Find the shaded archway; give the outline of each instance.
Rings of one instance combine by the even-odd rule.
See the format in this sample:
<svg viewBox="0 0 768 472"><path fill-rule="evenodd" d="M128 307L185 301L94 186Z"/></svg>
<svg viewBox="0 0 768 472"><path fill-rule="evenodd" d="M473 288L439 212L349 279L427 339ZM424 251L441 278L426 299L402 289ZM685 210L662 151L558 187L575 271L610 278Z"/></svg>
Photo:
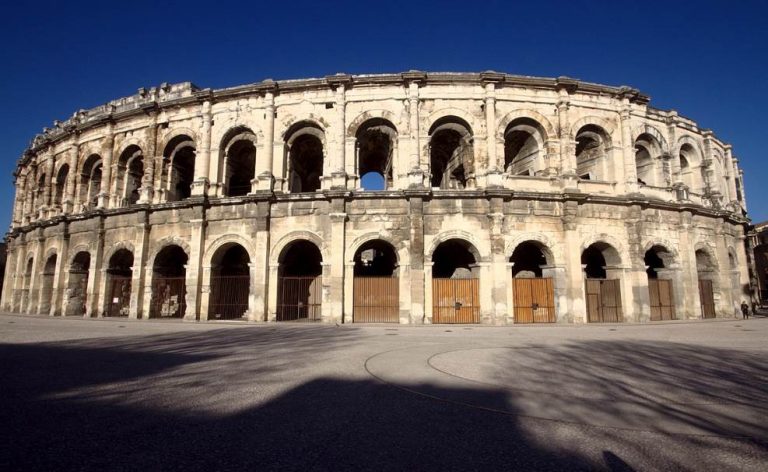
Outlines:
<svg viewBox="0 0 768 472"><path fill-rule="evenodd" d="M188 255L179 245L170 245L163 248L156 256L153 265L152 290L152 298L149 316L153 318L164 317L182 318L186 312L186 265L188 261Z"/></svg>
<svg viewBox="0 0 768 472"><path fill-rule="evenodd" d="M646 251L644 258L644 262L648 279L648 283L650 307L651 312L650 316L652 321L668 320L675 319L676 315L674 291L672 275L669 270L672 259L672 255L665 247L658 245L654 245Z"/></svg>
<svg viewBox="0 0 768 472"><path fill-rule="evenodd" d="M318 247L310 241L304 240L297 240L285 247L279 257L278 284L277 321L319 321L321 317L322 295L322 256Z"/></svg>
<svg viewBox="0 0 768 472"><path fill-rule="evenodd" d="M459 239L450 239L438 245L432 255L432 291L433 323L479 323L479 271L477 251L469 242Z"/></svg>
<svg viewBox="0 0 768 472"><path fill-rule="evenodd" d="M292 126L286 134L286 151L288 167L288 187L290 193L309 192L314 192L321 189L321 179L323 175L324 159L324 148L325 138L324 131L315 123L308 121L302 121Z"/></svg>
<svg viewBox="0 0 768 472"><path fill-rule="evenodd" d="M111 317L122 316L128 316L130 309L130 300L132 288L132 281L134 258L133 253L127 249L123 248L118 250L110 257L107 270L107 293L108 295L105 312L105 316Z"/></svg>
<svg viewBox="0 0 768 472"><path fill-rule="evenodd" d="M141 149L135 145L129 145L121 154L118 160L116 180L115 179L116 193L118 199L117 206L122 207L136 204L140 197L139 192L142 182L144 171L143 154Z"/></svg>
<svg viewBox="0 0 768 472"><path fill-rule="evenodd" d="M614 180L611 167L612 165L608 156L610 145L610 140L609 136L605 130L599 126L593 124L589 124L580 128L576 136L576 163L577 167L576 171L579 178L587 180L608 181Z"/></svg>
<svg viewBox="0 0 768 472"><path fill-rule="evenodd" d="M89 252L82 251L77 253L73 259L69 269L69 273L67 291L67 305L66 316L84 316L87 312L87 294L91 257Z"/></svg>
<svg viewBox="0 0 768 472"><path fill-rule="evenodd" d="M543 130L540 124L531 118L521 117L510 122L504 133L504 170L511 175L533 176L544 167L541 161L543 157Z"/></svg>
<svg viewBox="0 0 768 472"><path fill-rule="evenodd" d="M368 322L399 323L399 274L396 251L388 242L381 240L371 240L363 244L356 252L354 258L353 305L353 322Z"/></svg>
<svg viewBox="0 0 768 472"><path fill-rule="evenodd" d="M56 175L54 193L53 201L53 205L59 208L61 208L63 202L65 197L66 185L69 174L69 164L63 164Z"/></svg>
<svg viewBox="0 0 768 472"><path fill-rule="evenodd" d="M717 266L714 259L708 251L702 248L695 251L695 256L698 279L698 283L701 313L703 318L716 318L715 294L719 289L717 281Z"/></svg>
<svg viewBox="0 0 768 472"><path fill-rule="evenodd" d="M161 186L162 190L165 194L165 200L169 202L178 201L191 197L191 189L194 179L196 149L194 141L188 136L184 135L179 135L170 140L166 146L163 153L163 162L161 178Z"/></svg>
<svg viewBox="0 0 768 472"><path fill-rule="evenodd" d="M688 188L691 192L698 193L703 193L705 180L704 175L704 170L701 166L701 160L697 151L690 143L683 143L680 148L679 156L680 164L680 179Z"/></svg>
<svg viewBox="0 0 768 472"><path fill-rule="evenodd" d="M459 117L449 116L438 119L429 129L429 146L431 181L431 186L435 188L448 189L462 189L470 186L474 178L474 161L473 138L472 130L468 123Z"/></svg>
<svg viewBox="0 0 768 472"><path fill-rule="evenodd" d="M518 245L510 258L512 265L514 304L514 323L552 323L556 321L554 289L554 280L552 276L547 257L551 260L551 255L546 247L538 241L525 241Z"/></svg>
<svg viewBox="0 0 768 472"><path fill-rule="evenodd" d="M80 176L79 193L79 202L86 210L96 208L98 201L98 197L101 192L102 168L102 161L100 155L93 154L88 157L83 165Z"/></svg>
<svg viewBox="0 0 768 472"><path fill-rule="evenodd" d="M27 261L23 275L22 286L20 297L20 312L25 313L30 309L30 298L34 265L34 259L30 257Z"/></svg>
<svg viewBox="0 0 768 472"><path fill-rule="evenodd" d="M585 287L587 318L588 322L623 322L623 314L620 283L621 271L619 267L621 261L618 252L614 247L607 243L600 241L590 245L582 253L581 260L585 275Z"/></svg>
<svg viewBox="0 0 768 472"><path fill-rule="evenodd" d="M237 243L227 243L216 250L211 261L210 297L209 301L208 320L237 319L244 318L248 310L250 287L250 258L245 248Z"/></svg>
<svg viewBox="0 0 768 472"><path fill-rule="evenodd" d="M224 196L243 196L249 194L252 189L252 181L255 177L256 149L256 135L249 129L241 126L229 132L223 141L224 179Z"/></svg>
<svg viewBox="0 0 768 472"><path fill-rule="evenodd" d="M54 293L53 288L56 269L57 255L55 254L49 256L43 269L39 305L39 313L42 314L47 315L51 313L51 308L54 303Z"/></svg>
<svg viewBox="0 0 768 472"><path fill-rule="evenodd" d="M358 129L356 135L356 153L357 173L361 178L361 185L364 190L386 190L392 187L394 153L397 141L397 131L392 123L382 118L374 118L363 123Z"/></svg>
<svg viewBox="0 0 768 472"><path fill-rule="evenodd" d="M659 143L653 136L647 133L642 133L635 141L635 163L638 183L650 186L657 186L665 184L661 175L661 165L660 160L662 151Z"/></svg>

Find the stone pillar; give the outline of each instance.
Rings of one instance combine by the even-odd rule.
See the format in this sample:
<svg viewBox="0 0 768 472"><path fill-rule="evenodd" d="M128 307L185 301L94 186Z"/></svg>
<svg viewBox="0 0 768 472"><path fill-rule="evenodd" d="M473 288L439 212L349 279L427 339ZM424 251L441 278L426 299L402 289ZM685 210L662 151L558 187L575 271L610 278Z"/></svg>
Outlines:
<svg viewBox="0 0 768 472"><path fill-rule="evenodd" d="M568 322L572 321L566 312L568 308L568 283L569 285L568 274L565 265L560 264L558 265L547 265L541 266L542 273L542 277L547 278L551 278L553 282L554 292L555 317L556 323ZM577 275L581 276L580 284L582 294L584 290L583 272L579 264L576 271ZM512 267L510 266L509 271L511 284L511 277ZM577 253L579 251L572 251Z"/></svg>
<svg viewBox="0 0 768 472"><path fill-rule="evenodd" d="M701 317L698 283L698 274L691 230L692 226L692 213L689 211L684 211L680 213L679 233L680 281L682 292L680 301L677 302L682 311L678 316L679 319L693 319Z"/></svg>
<svg viewBox="0 0 768 472"><path fill-rule="evenodd" d="M43 251L45 243L45 238L42 229L35 230L36 236L35 240L36 244L32 281L29 292L30 305L28 313L33 314L40 314L39 309L41 304L40 300L42 289L42 284L41 277L44 270L45 261L42 260L44 255Z"/></svg>
<svg viewBox="0 0 768 472"><path fill-rule="evenodd" d="M278 288L280 268L279 262L270 262L269 266L267 292L267 307L268 313L267 321L272 322L276 321L276 317L278 298Z"/></svg>
<svg viewBox="0 0 768 472"><path fill-rule="evenodd" d="M567 85L558 87L559 98L557 105L558 122L560 149L561 174L562 184L564 189L578 189L578 180L575 151L576 147L576 142L571 135L570 130L570 121L569 117L570 99Z"/></svg>
<svg viewBox="0 0 768 472"><path fill-rule="evenodd" d="M200 311L199 297L201 284L202 257L205 249L205 242L207 226L204 209L201 218L190 220L191 229L190 252L186 269L186 311L184 315L184 320L191 321L195 321Z"/></svg>
<svg viewBox="0 0 768 472"><path fill-rule="evenodd" d="M274 169L273 165L275 148L274 137L275 115L274 92L268 91L265 95L265 125L263 151L263 158L259 159L257 155L256 164L257 185L256 190L265 191L272 191L274 188Z"/></svg>
<svg viewBox="0 0 768 472"><path fill-rule="evenodd" d="M344 309L343 314L343 323L353 323L354 319L354 268L355 264L354 261L346 261L344 264L344 296L343 305Z"/></svg>
<svg viewBox="0 0 768 472"><path fill-rule="evenodd" d="M59 243L60 251L57 258L53 286L53 292L50 315L53 316L59 315L63 317L64 313L63 301L65 293L65 274L67 270L67 266L66 262L69 256L68 252L69 248L69 222L63 222L62 229L59 239Z"/></svg>
<svg viewBox="0 0 768 472"><path fill-rule="evenodd" d="M499 74L483 73L484 77L485 93L486 143L488 157L485 187L498 187L502 186L502 171L499 162L498 151L499 145L496 134L496 96L495 92L496 86L496 82L503 80L503 75Z"/></svg>
<svg viewBox="0 0 768 472"><path fill-rule="evenodd" d="M336 128L333 139L334 144L330 158L330 189L346 189L346 154L345 150L346 134L346 87L344 82L339 82L335 91L335 106L336 112L334 118L334 123L333 127Z"/></svg>
<svg viewBox="0 0 768 472"><path fill-rule="evenodd" d="M566 300L570 303L564 307L568 312L562 315L569 321L576 323L587 323L585 288L585 277L581 261L581 242L577 222L578 204L575 200L565 201L563 215L564 247L569 249L564 253L567 279L565 288Z"/></svg>
<svg viewBox="0 0 768 472"><path fill-rule="evenodd" d="M24 196L24 191L26 184L26 177L27 176L23 175L18 177L17 181L15 183L15 197L13 211L13 226L20 226L22 222L23 218Z"/></svg>
<svg viewBox="0 0 768 472"><path fill-rule="evenodd" d="M625 193L637 193L639 189L637 181L637 170L635 160L635 156L631 125L631 107L628 98L623 98L623 106L620 112L620 116L622 139L621 145L623 150L624 174Z"/></svg>
<svg viewBox="0 0 768 472"><path fill-rule="evenodd" d="M737 194L736 190L737 186L737 173L735 172L735 168L733 160L732 149L732 145L725 145L725 161L726 171L729 178L727 179L728 189L727 193L729 201L733 201L737 200Z"/></svg>
<svg viewBox="0 0 768 472"><path fill-rule="evenodd" d="M507 298L507 267L508 263L505 252L505 243L503 231L504 224L503 201L501 197L493 197L490 202L489 221L489 237L491 244L491 258L489 266L487 281L491 286L490 290L492 307L492 320L494 324L505 324L507 320L509 309L512 305Z"/></svg>
<svg viewBox="0 0 768 472"><path fill-rule="evenodd" d="M679 147L677 145L677 121L678 113L674 110L670 110L667 114L667 138L669 143L671 183L673 185L682 185L682 179L680 157Z"/></svg>
<svg viewBox="0 0 768 472"><path fill-rule="evenodd" d="M157 199L161 194L159 175L156 179L156 165L159 162L160 170L157 174L162 174L162 150L157 150L157 116L154 112L150 118L150 122L145 129L146 147L147 147L144 162L144 172L139 193L138 204L148 204Z"/></svg>
<svg viewBox="0 0 768 472"><path fill-rule="evenodd" d="M102 276L107 274L102 270L105 233L104 226L104 221L105 217L101 216L99 219L99 226L97 234L96 247L89 272L87 295L86 317L102 317L103 308L104 296L103 298L104 287L102 287Z"/></svg>
<svg viewBox="0 0 768 472"><path fill-rule="evenodd" d="M150 229L148 212L145 211L138 215L142 219L140 220L134 237L135 245L134 264L132 270L131 291L129 305L129 318L134 319L142 318L149 319L149 312L147 307L145 309L144 300L149 301L149 297L145 297L145 284L151 283L152 266L147 267L147 260L149 248L149 241ZM145 278L148 272L149 279Z"/></svg>
<svg viewBox="0 0 768 472"><path fill-rule="evenodd" d="M52 186L54 181L53 176L55 169L55 154L52 150L47 163L47 168L46 172L45 185L43 195L43 206L49 209L52 205Z"/></svg>
<svg viewBox="0 0 768 472"><path fill-rule="evenodd" d="M105 138L102 149L103 156L102 167L102 177L97 206L99 208L105 208L108 206L109 198L109 192L111 185L112 166L114 149L114 124L110 122L107 127L107 135Z"/></svg>
<svg viewBox="0 0 768 472"><path fill-rule="evenodd" d="M269 201L260 201L257 208L258 214L256 221L256 232L254 238L254 260L251 267L251 287L250 292L248 320L262 322L268 320L269 307L268 303L271 284L269 269L270 239L269 223L270 205Z"/></svg>
<svg viewBox="0 0 768 472"><path fill-rule="evenodd" d="M417 280L412 276L412 280L416 282L413 285L419 288L417 292L412 288L412 298L416 295L420 297L422 311L423 315L419 318L412 313L412 317L415 323L424 324L432 324L433 320L433 261L424 261L422 264L422 270L418 270L418 274L421 275L421 280ZM412 301L412 306L415 304Z"/></svg>
<svg viewBox="0 0 768 472"><path fill-rule="evenodd" d="M65 193L62 204L62 212L66 214L72 213L74 210L76 202L75 193L77 178L79 174L78 164L79 158L79 144L76 140L72 145L69 165L70 169L67 178L65 190Z"/></svg>
<svg viewBox="0 0 768 472"><path fill-rule="evenodd" d="M211 102L209 98L203 101L201 109L202 121L202 128L199 146L196 151L195 168L195 178L192 185L191 194L197 196L206 195L210 182L211 150L211 133L212 123Z"/></svg>
<svg viewBox="0 0 768 472"><path fill-rule="evenodd" d="M410 236L409 246L410 258L410 275L411 323L419 324L431 322L431 274L431 263L427 269L425 262L424 231L424 198L428 195L428 191L416 192L411 191L406 193L409 202Z"/></svg>
<svg viewBox="0 0 768 472"><path fill-rule="evenodd" d="M425 187L425 179L428 179L429 166L428 155L426 162L422 162L421 153L420 120L419 105L420 105L419 92L419 82L425 79L425 74L416 72L412 72L403 75L408 85L408 109L410 144L408 153L409 157L408 168L408 183L407 187Z"/></svg>
<svg viewBox="0 0 768 472"><path fill-rule="evenodd" d="M338 198L331 201L332 211L329 215L331 228L330 232L331 236L329 255L332 259L329 261L322 261L330 264L329 271L329 306L325 306L325 299L322 311L324 321L341 323L344 310L344 273L345 243L345 229L347 217L343 198Z"/></svg>
<svg viewBox="0 0 768 472"><path fill-rule="evenodd" d="M741 205L743 209L747 210L747 205L746 196L743 183L743 170L737 167L736 166L738 179L737 184L740 191L741 197Z"/></svg>

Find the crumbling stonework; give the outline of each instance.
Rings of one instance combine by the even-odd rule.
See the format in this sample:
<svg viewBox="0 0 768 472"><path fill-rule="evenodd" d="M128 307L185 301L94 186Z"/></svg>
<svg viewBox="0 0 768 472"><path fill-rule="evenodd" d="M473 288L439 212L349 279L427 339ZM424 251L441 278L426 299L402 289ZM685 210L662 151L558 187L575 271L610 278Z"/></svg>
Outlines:
<svg viewBox="0 0 768 472"><path fill-rule="evenodd" d="M749 284L744 241L747 221L742 176L730 146L675 112L654 109L638 90L590 84L566 78L546 79L494 73L465 74L409 72L400 74L352 76L340 74L320 79L270 81L219 90L201 89L189 83L165 84L75 115L37 136L19 161L15 174L16 196L1 307L6 311L74 316L182 317L189 320L240 318L255 321L317 319L328 322L361 321L359 313L396 310L387 320L403 323L466 322L486 323L620 321L733 316ZM355 279L370 276L397 278L384 295L365 294ZM550 279L550 292L528 301L516 279ZM383 188L364 189L363 173L379 177ZM446 293L466 289L441 280L465 280L468 296Z"/></svg>

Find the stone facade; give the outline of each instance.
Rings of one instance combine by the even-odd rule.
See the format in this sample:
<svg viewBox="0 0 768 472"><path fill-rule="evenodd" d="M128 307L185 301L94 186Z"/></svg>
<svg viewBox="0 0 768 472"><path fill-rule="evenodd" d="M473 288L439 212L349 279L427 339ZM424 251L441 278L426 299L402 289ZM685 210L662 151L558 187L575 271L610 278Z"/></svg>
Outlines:
<svg viewBox="0 0 768 472"><path fill-rule="evenodd" d="M15 174L16 195L1 308L13 312L84 316L126 315L135 318L178 315L192 321L220 317L232 299L241 300L234 317L257 321L284 319L291 301L289 278L316 277L296 306L297 318L317 318L327 322L352 322L356 313L355 276L380 255L390 261L388 276L397 278L396 320L402 323L432 323L438 306L432 278L477 280L476 321L491 324L515 323L515 277L542 277L553 281L554 322L588 322L585 278L618 280L619 321L649 321L653 310L648 278L671 280L675 319L697 318L703 314L697 280L709 280L716 316L732 317L749 285L744 239L747 222L742 175L730 146L678 113L650 108L648 97L629 87L607 87L566 78L546 79L495 73L428 73L412 71L388 75L335 75L320 79L270 81L219 90L201 89L189 83L165 84L75 115L38 135L19 161ZM383 182L377 191L363 189L364 173Z"/></svg>

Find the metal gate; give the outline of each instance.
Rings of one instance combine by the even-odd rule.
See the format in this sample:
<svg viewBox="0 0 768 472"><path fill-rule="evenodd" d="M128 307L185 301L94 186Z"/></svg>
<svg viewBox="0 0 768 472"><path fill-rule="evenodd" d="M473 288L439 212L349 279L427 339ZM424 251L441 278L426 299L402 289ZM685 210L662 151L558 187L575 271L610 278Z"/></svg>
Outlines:
<svg viewBox="0 0 768 472"><path fill-rule="evenodd" d="M514 302L514 319L515 323L555 323L554 288L552 278L513 278Z"/></svg>
<svg viewBox="0 0 768 472"><path fill-rule="evenodd" d="M623 321L620 288L620 281L616 279L605 280L601 279L586 279L586 301L588 320L590 322L619 322Z"/></svg>
<svg viewBox="0 0 768 472"><path fill-rule="evenodd" d="M109 275L109 285L107 294L108 298L105 316L114 317L129 316L131 288L131 276L121 276Z"/></svg>
<svg viewBox="0 0 768 472"><path fill-rule="evenodd" d="M152 300L150 308L150 318L180 318L185 315L186 307L186 282L185 277L154 277L152 281Z"/></svg>
<svg viewBox="0 0 768 472"><path fill-rule="evenodd" d="M353 277L353 322L399 323L399 279L395 277Z"/></svg>
<svg viewBox="0 0 768 472"><path fill-rule="evenodd" d="M433 278L433 323L479 323L479 279L449 279Z"/></svg>
<svg viewBox="0 0 768 472"><path fill-rule="evenodd" d="M284 276L279 278L278 289L278 300L276 317L277 321L296 321L300 320L313 321L319 321L321 317L322 285L321 276L299 277Z"/></svg>
<svg viewBox="0 0 768 472"><path fill-rule="evenodd" d="M710 280L699 279L698 281L700 301L701 305L702 315L703 318L716 318L714 298L713 282Z"/></svg>
<svg viewBox="0 0 768 472"><path fill-rule="evenodd" d="M248 308L248 303L250 288L250 278L247 274L240 276L211 276L210 287L209 310L208 319L218 320L239 319L243 317Z"/></svg>
<svg viewBox="0 0 768 472"><path fill-rule="evenodd" d="M675 318L675 309L672 280L660 279L649 279L649 290L651 314L651 321L671 320Z"/></svg>

